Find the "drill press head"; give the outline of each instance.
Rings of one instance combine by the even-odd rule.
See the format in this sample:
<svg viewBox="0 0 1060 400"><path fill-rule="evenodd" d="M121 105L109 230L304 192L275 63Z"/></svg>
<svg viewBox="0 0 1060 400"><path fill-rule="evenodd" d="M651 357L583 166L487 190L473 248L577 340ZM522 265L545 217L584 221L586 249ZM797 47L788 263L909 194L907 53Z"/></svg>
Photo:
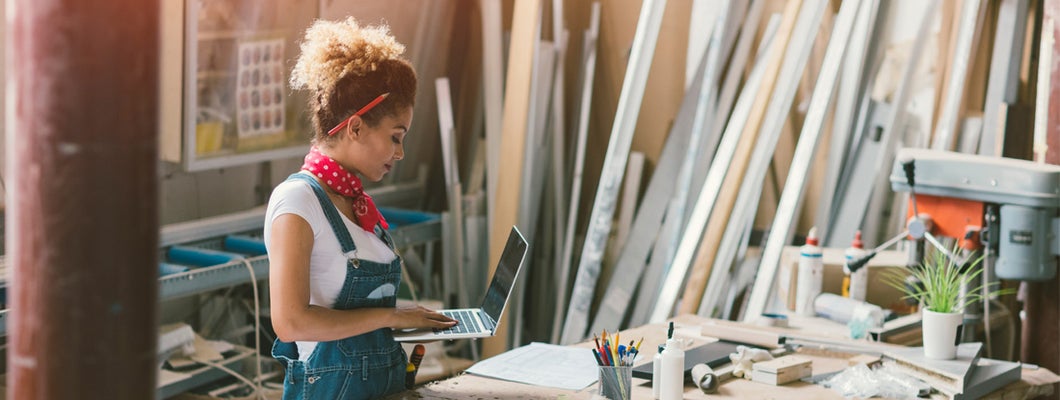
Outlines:
<svg viewBox="0 0 1060 400"><path fill-rule="evenodd" d="M935 227L924 227L935 235L963 239L971 231L979 231L987 218L987 210L998 209L996 232L986 232L995 239L986 241L997 248L988 248L997 254L996 276L1006 279L1037 281L1052 279L1056 273L1056 256L1060 251L1057 241L1057 232L1060 227L1060 167L1021 160L965 154L933 150L908 148L899 150L890 178L892 189L898 192L911 192L920 215L928 214ZM908 176L913 174L915 164L915 181Z"/></svg>

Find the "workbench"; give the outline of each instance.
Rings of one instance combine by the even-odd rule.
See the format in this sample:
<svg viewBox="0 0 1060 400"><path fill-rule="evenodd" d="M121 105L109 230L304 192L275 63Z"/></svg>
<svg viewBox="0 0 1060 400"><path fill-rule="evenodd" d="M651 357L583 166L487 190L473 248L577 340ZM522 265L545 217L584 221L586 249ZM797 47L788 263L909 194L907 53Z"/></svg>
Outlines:
<svg viewBox="0 0 1060 400"><path fill-rule="evenodd" d="M541 399L545 398L590 399L597 394L598 388L595 384L579 391L574 391L534 386L466 374L462 374L451 378L418 386L413 390L394 395L390 399ZM686 380L684 399L760 399L773 398L796 399L844 399L839 393L825 387L798 381L782 386L772 386L743 379L734 378L723 381L717 393L707 396ZM1021 381L1010 384L992 394L986 398L1020 399L1031 398L1052 393L1060 379L1056 374L1043 368L1023 368ZM825 339L843 337L843 327L830 321L815 318L791 320L792 330L803 335L814 335ZM694 347L716 339L701 335L701 326L709 319L692 315L682 315L673 319L676 327L675 337L691 339ZM665 341L666 324L651 324L621 331L622 338L644 338L643 349L654 349ZM801 352L798 354L811 358L814 375L843 369L849 366L849 359L830 352ZM651 399L651 384L649 380L633 378L632 399ZM651 357L646 352L634 364L638 365L651 362ZM593 348L592 341L587 341L572 346L587 349Z"/></svg>

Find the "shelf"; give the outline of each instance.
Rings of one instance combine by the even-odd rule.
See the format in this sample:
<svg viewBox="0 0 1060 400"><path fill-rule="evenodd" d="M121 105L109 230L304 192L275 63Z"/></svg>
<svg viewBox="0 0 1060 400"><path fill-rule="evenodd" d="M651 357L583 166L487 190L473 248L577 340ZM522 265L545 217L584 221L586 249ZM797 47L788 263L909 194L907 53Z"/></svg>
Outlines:
<svg viewBox="0 0 1060 400"><path fill-rule="evenodd" d="M168 275L159 279L159 297L161 301L202 293L250 282L250 273L243 261L234 261L227 263L209 267L198 268L181 273ZM268 257L264 255L246 259L252 264L256 279L260 281L268 278Z"/></svg>
<svg viewBox="0 0 1060 400"><path fill-rule="evenodd" d="M288 37L289 30L276 29L270 30L262 29L264 30L226 30L200 31L197 36L197 41L225 40L247 38Z"/></svg>
<svg viewBox="0 0 1060 400"><path fill-rule="evenodd" d="M156 389L156 398L160 399L164 399L230 376L226 373L214 367L204 365L199 368L192 370L179 372L190 375L188 377L172 382L160 388ZM242 372L242 360L252 357L254 353L253 349L240 346L234 346L234 350L238 353L218 362L218 363L236 372Z"/></svg>
<svg viewBox="0 0 1060 400"><path fill-rule="evenodd" d="M160 248L181 244L210 249L219 249L224 235L261 231L263 225L265 208L261 207L243 212L183 223L168 225L162 229L160 237ZM243 261L233 261L223 264L193 269L188 271L159 278L159 300L163 301L207 292L251 282L249 271ZM395 246L401 248L432 242L441 239L441 218L433 218L422 222L398 227L390 230ZM255 277L259 281L267 279L269 266L267 255L246 258L253 268ZM6 336L8 310L0 310L0 336ZM0 257L0 268L4 268L6 263ZM0 286L6 286L6 282L0 282Z"/></svg>

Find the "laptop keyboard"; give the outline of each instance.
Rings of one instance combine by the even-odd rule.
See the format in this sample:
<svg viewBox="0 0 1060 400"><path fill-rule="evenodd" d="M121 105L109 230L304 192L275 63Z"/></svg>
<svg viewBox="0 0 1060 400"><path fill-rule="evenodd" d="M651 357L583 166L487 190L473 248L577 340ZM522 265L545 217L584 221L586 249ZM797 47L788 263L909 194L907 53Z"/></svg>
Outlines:
<svg viewBox="0 0 1060 400"><path fill-rule="evenodd" d="M456 325L450 328L444 329L433 329L438 334L444 335L453 334L472 333L483 332L482 328L478 321L473 315L476 310L444 310L443 314L458 321Z"/></svg>

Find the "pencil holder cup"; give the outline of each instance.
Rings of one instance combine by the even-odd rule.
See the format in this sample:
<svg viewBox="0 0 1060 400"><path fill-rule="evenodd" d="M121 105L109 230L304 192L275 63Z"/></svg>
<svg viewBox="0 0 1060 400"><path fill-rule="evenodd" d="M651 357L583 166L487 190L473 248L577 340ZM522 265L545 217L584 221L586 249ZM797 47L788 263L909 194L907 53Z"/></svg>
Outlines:
<svg viewBox="0 0 1060 400"><path fill-rule="evenodd" d="M631 399L632 382L632 366L620 366L616 367L610 366L599 366L599 394L604 397L611 400L627 400Z"/></svg>

